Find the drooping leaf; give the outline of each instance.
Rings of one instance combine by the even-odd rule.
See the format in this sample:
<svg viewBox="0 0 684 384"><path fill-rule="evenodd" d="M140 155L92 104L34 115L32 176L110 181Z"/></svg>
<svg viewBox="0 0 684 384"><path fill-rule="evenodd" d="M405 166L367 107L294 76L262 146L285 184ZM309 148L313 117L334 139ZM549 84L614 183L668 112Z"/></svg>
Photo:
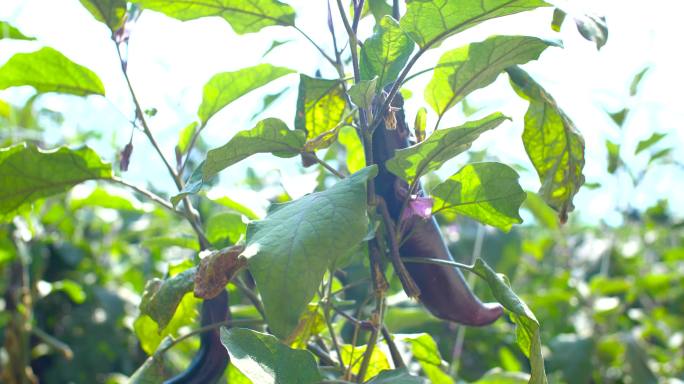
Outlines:
<svg viewBox="0 0 684 384"><path fill-rule="evenodd" d="M443 371L441 367L446 364L443 361L437 345L434 339L426 333L414 335L401 335L401 339L406 342L411 346L411 350L412 358L419 363L421 368L432 384L453 384L454 380L449 375Z"/></svg>
<svg viewBox="0 0 684 384"><path fill-rule="evenodd" d="M305 142L304 132L297 130L290 130L284 122L275 118L268 118L261 121L251 130L239 132L224 145L209 151L203 167L203 180L208 180L224 169L252 155L259 153L271 153L280 157L293 157L301 151Z"/></svg>
<svg viewBox="0 0 684 384"><path fill-rule="evenodd" d="M233 244L237 243L241 236L245 233L246 225L242 220L242 218L240 214L229 212L221 212L212 216L207 220L206 227L206 235L208 240L213 244L214 244L220 241L227 240Z"/></svg>
<svg viewBox="0 0 684 384"><path fill-rule="evenodd" d="M562 31L561 30L562 25L566 17L566 13L562 10L558 8L554 9L551 26L553 31L558 32Z"/></svg>
<svg viewBox="0 0 684 384"><path fill-rule="evenodd" d="M529 381L530 384L546 384L547 380L545 372L540 333L540 325L534 314L529 308L513 291L504 275L498 274L486 263L481 258L477 258L472 271L486 281L493 295L500 304L508 311L512 321L516 324L516 328L517 344L528 358L530 360L531 374Z"/></svg>
<svg viewBox="0 0 684 384"><path fill-rule="evenodd" d="M27 40L35 40L35 38L24 35L21 31L9 23L5 21L0 21L0 40L4 39Z"/></svg>
<svg viewBox="0 0 684 384"><path fill-rule="evenodd" d="M301 73L295 121L295 128L298 130L304 130L307 134L307 139L311 139L335 127L343 118L346 106L344 95L344 90L339 80L329 80L309 77Z"/></svg>
<svg viewBox="0 0 684 384"><path fill-rule="evenodd" d="M263 86L274 80L283 76L294 72L293 70L268 64L258 64L258 65L231 72L225 72L214 75L207 83L204 87L203 94L203 99L198 111L198 115L204 125L213 115L232 102L251 91Z"/></svg>
<svg viewBox="0 0 684 384"><path fill-rule="evenodd" d="M223 327L220 332L221 341L228 352L232 364L254 383L273 384L314 384L319 382L321 378L314 357L310 352L303 350L291 349L273 336L247 329L235 328L227 329Z"/></svg>
<svg viewBox="0 0 684 384"><path fill-rule="evenodd" d="M647 139L639 141L639 142L635 151L635 155L639 154L641 152L651 147L659 142L664 138L668 135L667 134L655 132Z"/></svg>
<svg viewBox="0 0 684 384"><path fill-rule="evenodd" d="M378 77L376 76L369 80L363 80L358 83L351 86L348 92L352 102L359 108L366 109L370 108L372 106L372 102L375 95L375 91L377 88Z"/></svg>
<svg viewBox="0 0 684 384"><path fill-rule="evenodd" d="M390 16L384 16L376 27L375 34L365 41L360 53L360 75L362 80L370 80L377 77L377 86L380 90L389 83L394 82L407 62L414 48L414 43L404 31L400 28L399 23Z"/></svg>
<svg viewBox="0 0 684 384"><path fill-rule="evenodd" d="M341 359L345 366L350 366L350 371L356 375L359 373L362 363L363 357L367 349L367 345L354 346L347 344L340 346ZM368 368L366 372L365 378L369 379L373 378L383 371L390 369L389 362L386 355L381 349L376 347L371 353Z"/></svg>
<svg viewBox="0 0 684 384"><path fill-rule="evenodd" d="M432 213L444 210L450 210L470 217L485 224L491 225L507 232L513 224L522 222L518 209L526 198L526 194L518 183L519 176L515 170L504 164L493 162L467 164L457 173L435 187L431 193L435 201Z"/></svg>
<svg viewBox="0 0 684 384"><path fill-rule="evenodd" d="M377 167L369 167L358 172L325 191L307 195L297 200L275 206L263 220L250 223L247 230L247 241L244 255L248 260L248 267L254 277L262 297L267 321L273 334L284 339L296 328L301 314L314 295L330 263L352 250L366 235L368 228L368 220L366 212L366 181L377 173Z"/></svg>
<svg viewBox="0 0 684 384"><path fill-rule="evenodd" d="M239 256L245 247L239 246L234 246L211 253L201 259L194 281L194 293L196 297L206 299L212 299L224 291L226 286L231 280L246 264L246 260Z"/></svg>
<svg viewBox="0 0 684 384"><path fill-rule="evenodd" d="M166 328L174 314L177 307L185 295L193 290L194 280L196 272L196 268L190 268L177 275L165 280L156 278L148 281L142 296L140 306L140 314L148 316L158 324L160 329Z"/></svg>
<svg viewBox="0 0 684 384"><path fill-rule="evenodd" d="M108 179L112 177L111 165L103 162L92 149L85 147L74 150L62 147L52 151L45 151L26 143L0 149L0 218L11 216L24 206L42 198L61 193L86 180L103 179Z"/></svg>
<svg viewBox="0 0 684 384"><path fill-rule="evenodd" d="M532 60L536 60L546 48L557 43L527 36L493 36L484 41L470 44L445 53L441 58L434 71L433 76L425 91L425 99L437 114L441 116L449 109L455 105L471 92L493 83L502 71L511 66L525 63Z"/></svg>
<svg viewBox="0 0 684 384"><path fill-rule="evenodd" d="M435 131L425 141L410 147L396 151L394 157L386 162L387 169L394 174L411 183L415 180L428 172L439 169L444 163L459 154L469 149L472 143L481 134L496 127L509 118L499 113L494 113L480 120L468 122L460 126Z"/></svg>
<svg viewBox="0 0 684 384"><path fill-rule="evenodd" d="M374 378L365 384L428 384L431 382L424 378L416 376L410 375L406 369L386 370L382 371Z"/></svg>
<svg viewBox="0 0 684 384"><path fill-rule="evenodd" d="M607 169L610 174L614 174L617 169L620 162L620 146L607 139L605 143L608 154L608 164Z"/></svg>
<svg viewBox="0 0 684 384"><path fill-rule="evenodd" d="M114 32L122 26L125 19L127 4L126 0L80 0L81 4L92 14L95 19L107 25L112 32Z"/></svg>
<svg viewBox="0 0 684 384"><path fill-rule="evenodd" d="M575 22L580 33L584 38L595 43L598 51L606 44L608 37L608 29L605 18L599 16L587 14L575 16Z"/></svg>
<svg viewBox="0 0 684 384"><path fill-rule="evenodd" d="M447 37L490 19L513 14L549 5L542 0L488 0L484 1L476 0L407 0L407 10L401 21L401 26L422 49L438 46L439 42Z"/></svg>
<svg viewBox="0 0 684 384"><path fill-rule="evenodd" d="M32 86L39 92L56 92L84 96L92 94L104 95L105 91L102 83L96 74L84 67L75 63L56 50L49 47L45 47L37 51L29 53L18 53L11 57L0 69L0 89L18 86Z"/></svg>
<svg viewBox="0 0 684 384"><path fill-rule="evenodd" d="M246 206L234 200L227 196L215 197L217 198L209 197L212 201L229 209L233 211L241 214L245 216L251 220L256 220L260 218L253 210Z"/></svg>
<svg viewBox="0 0 684 384"><path fill-rule="evenodd" d="M221 17L228 22L237 34L243 34L257 32L265 27L278 25L285 26L294 26L295 13L292 7L277 0L212 0L208 1L202 0L132 0L144 8L161 12L171 17L184 21L191 20L203 17L216 16Z"/></svg>
<svg viewBox="0 0 684 384"><path fill-rule="evenodd" d="M572 200L585 180L582 173L585 161L584 156L584 140L571 121L557 105L552 97L524 71L517 67L512 67L507 70L514 88L519 95L530 102L525 118L525 128L523 134L523 141L526 151L536 170L542 183L539 194L551 207L558 211L562 224L567 220L567 214L574 209Z"/></svg>

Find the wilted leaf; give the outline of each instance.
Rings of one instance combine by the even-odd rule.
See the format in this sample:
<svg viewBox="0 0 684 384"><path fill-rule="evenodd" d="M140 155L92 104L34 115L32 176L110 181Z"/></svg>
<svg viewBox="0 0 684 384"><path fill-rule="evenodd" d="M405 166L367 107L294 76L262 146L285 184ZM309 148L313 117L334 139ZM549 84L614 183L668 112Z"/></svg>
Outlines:
<svg viewBox="0 0 684 384"><path fill-rule="evenodd" d="M259 153L271 153L280 157L291 157L299 153L303 148L305 141L304 132L297 130L291 131L284 122L275 118L268 118L261 121L251 130L238 132L235 136L224 145L209 151L203 167L203 180L208 180L224 169L252 155Z"/></svg>
<svg viewBox="0 0 684 384"><path fill-rule="evenodd" d="M213 0L209 1L197 0L181 0L177 1L159 0L132 0L144 8L161 12L171 17L184 21L191 20L203 17L216 16L221 17L228 22L237 34L242 34L260 31L264 27L277 25L288 26L294 25L295 13L291 6L276 0Z"/></svg>
<svg viewBox="0 0 684 384"><path fill-rule="evenodd" d="M523 141L527 152L537 172L542 183L539 194L551 207L558 211L562 224L567 220L567 214L574 209L573 198L585 180L582 173L585 161L584 156L584 140L571 121L556 104L552 97L522 69L516 67L512 67L507 70L514 88L519 95L530 102L525 118L525 128L523 134Z"/></svg>
<svg viewBox="0 0 684 384"><path fill-rule="evenodd" d="M519 175L510 167L500 163L490 162L468 164L457 173L435 187L431 193L435 200L433 213L444 210L451 210L470 217L485 224L491 225L508 232L513 224L523 222L519 214L519 208L527 196L518 183Z"/></svg>
<svg viewBox="0 0 684 384"><path fill-rule="evenodd" d="M274 80L283 76L295 72L287 68L273 66L269 64L260 64L255 66L241 69L233 72L225 72L214 75L207 83L204 87L202 104L199 106L198 114L204 125L213 115L232 102L251 91L263 86Z"/></svg>
<svg viewBox="0 0 684 384"><path fill-rule="evenodd" d="M530 10L549 5L543 1L539 0L491 0L487 1L473 0L407 0L407 10L401 21L401 26L421 48L435 47L439 42L447 37L490 19Z"/></svg>
<svg viewBox="0 0 684 384"><path fill-rule="evenodd" d="M194 293L196 297L207 299L212 299L225 290L226 286L240 269L246 265L246 259L239 257L240 253L244 250L244 246L234 246L229 248L223 249L212 253L202 259L194 279Z"/></svg>
<svg viewBox="0 0 684 384"><path fill-rule="evenodd" d="M383 89L384 86L395 81L407 62L414 48L414 43L404 31L400 28L399 23L390 16L384 16L376 26L375 33L368 39L364 43L360 53L360 75L362 80L370 80L377 77L377 89Z"/></svg>
<svg viewBox="0 0 684 384"><path fill-rule="evenodd" d="M263 220L253 222L248 225L246 250L243 254L248 260L248 268L254 277L262 297L267 321L273 334L283 339L288 337L298 324L300 316L314 295L329 264L352 250L366 235L368 228L368 218L366 212L366 181L377 173L377 167L370 167L362 170L322 192L313 193L291 202L274 206Z"/></svg>
<svg viewBox="0 0 684 384"><path fill-rule="evenodd" d="M230 355L231 363L254 383L267 384L314 384L319 382L321 378L313 355L309 351L292 349L283 344L273 336L247 329L235 328L228 329L221 328L221 341Z"/></svg>
<svg viewBox="0 0 684 384"><path fill-rule="evenodd" d="M459 154L469 149L472 143L481 134L496 127L509 118L499 113L494 113L480 120L468 122L461 126L434 131L425 141L407 148L396 151L394 157L386 162L387 169L394 174L411 183L428 172L437 170L447 161Z"/></svg>
<svg viewBox="0 0 684 384"><path fill-rule="evenodd" d="M449 109L455 105L471 92L477 89L482 88L494 82L500 73L510 66L521 64L537 59L542 52L550 45L558 45L558 43L527 36L493 36L484 41L467 45L445 53L441 58L434 71L433 76L425 91L425 99L437 114L441 116Z"/></svg>
<svg viewBox="0 0 684 384"><path fill-rule="evenodd" d="M32 86L39 92L56 92L84 96L92 94L104 95L105 91L101 81L95 73L84 67L75 63L58 51L48 47L45 47L37 51L29 53L18 53L11 57L0 69L0 89L18 86Z"/></svg>
<svg viewBox="0 0 684 384"><path fill-rule="evenodd" d="M9 217L24 206L39 199L67 191L72 187L86 180L101 179L108 179L112 177L111 165L103 162L92 149L85 147L73 150L63 147L50 151L45 151L33 145L23 144L18 144L11 147L0 149L0 195L0 217Z"/></svg>

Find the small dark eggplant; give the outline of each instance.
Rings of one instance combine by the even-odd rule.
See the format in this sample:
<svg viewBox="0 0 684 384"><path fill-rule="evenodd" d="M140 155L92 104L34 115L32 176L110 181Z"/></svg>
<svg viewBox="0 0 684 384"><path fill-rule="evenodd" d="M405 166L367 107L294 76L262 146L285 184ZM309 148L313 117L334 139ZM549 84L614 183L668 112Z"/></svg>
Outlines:
<svg viewBox="0 0 684 384"><path fill-rule="evenodd" d="M187 369L180 374L164 382L164 384L207 384L216 383L223 375L229 361L229 357L227 351L220 341L219 329L215 328L201 334L200 339L200 348ZM228 295L225 290L217 296L203 302L201 318L203 326L229 320L231 319L229 308Z"/></svg>
<svg viewBox="0 0 684 384"><path fill-rule="evenodd" d="M485 326L497 320L503 313L503 308L497 303L483 303L476 297L467 284L461 272L456 268L431 264L415 263L407 263L406 268L421 291L419 299L430 312L438 318L470 326ZM409 187L406 182L389 172L383 162L393 157L396 150L409 146L409 132L403 111L403 97L398 92L392 103L394 118L385 119L397 124L389 128L382 124L375 129L373 136L373 151L374 161L379 167L379 172L375 180L376 193L384 199L391 217L398 223L402 206ZM401 245L399 252L402 257L415 257L430 258L453 261L453 259L443 239L438 226L434 218L424 219L418 216L410 216L404 226L409 237ZM424 193L419 185L414 193L420 196Z"/></svg>

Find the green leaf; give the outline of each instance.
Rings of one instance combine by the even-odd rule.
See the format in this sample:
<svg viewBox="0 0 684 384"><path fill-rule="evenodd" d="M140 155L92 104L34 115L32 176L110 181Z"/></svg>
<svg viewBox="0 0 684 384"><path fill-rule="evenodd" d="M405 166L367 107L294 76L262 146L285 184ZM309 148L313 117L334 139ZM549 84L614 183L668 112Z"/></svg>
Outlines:
<svg viewBox="0 0 684 384"><path fill-rule="evenodd" d="M180 328L196 325L198 321L198 314L196 308L200 301L191 293L186 293L176 307L168 309L175 311L169 314L170 318L167 327L160 327L158 323L149 316L145 314L141 314L134 322L134 330L136 335L140 341L141 348L149 355L153 354L165 337L171 335L177 335Z"/></svg>
<svg viewBox="0 0 684 384"><path fill-rule="evenodd" d="M282 45L292 41L293 40L284 40L282 41L276 40L274 41L273 41L270 47L262 54L262 58L269 54L272 51L276 48Z"/></svg>
<svg viewBox="0 0 684 384"><path fill-rule="evenodd" d="M304 130L307 134L307 139L312 139L333 128L342 120L346 107L344 88L339 80L330 80L313 78L300 74L299 90L295 120L295 128L299 130Z"/></svg>
<svg viewBox="0 0 684 384"><path fill-rule="evenodd" d="M521 64L537 59L548 46L560 44L533 37L523 36L493 36L484 41L467 45L445 53L441 58L434 71L433 76L425 91L425 99L435 112L440 116L474 90L484 87L494 82L500 73L510 66Z"/></svg>
<svg viewBox="0 0 684 384"><path fill-rule="evenodd" d="M424 378L410 375L404 367L403 369L385 370L379 373L376 377L371 380L366 382L366 384L428 384L431 382Z"/></svg>
<svg viewBox="0 0 684 384"><path fill-rule="evenodd" d="M348 344L340 345L340 351L341 359L345 366L350 366L350 370L354 375L358 375L362 364L363 358L367 349L367 345L354 346ZM370 357L368 366L365 377L369 379L375 377L382 371L390 369L389 361L381 349L376 347L372 351Z"/></svg>
<svg viewBox="0 0 684 384"><path fill-rule="evenodd" d="M194 279L196 272L196 268L190 268L166 280L155 278L148 281L142 296L140 306L140 316L147 315L157 323L160 329L166 328L175 313L176 309L186 293L191 292L194 286Z"/></svg>
<svg viewBox="0 0 684 384"><path fill-rule="evenodd" d="M254 383L273 384L311 384L318 383L321 379L314 356L309 351L292 349L280 342L273 336L247 329L222 327L220 331L221 342L227 350L232 364Z"/></svg>
<svg viewBox="0 0 684 384"><path fill-rule="evenodd" d="M194 136L197 130L198 124L197 122L192 122L180 131L177 147L180 154L182 155L186 154L193 136Z"/></svg>
<svg viewBox="0 0 684 384"><path fill-rule="evenodd" d="M56 291L60 291L65 293L74 303L78 304L82 304L86 298L86 294L81 285L73 280L66 279L50 283L52 292Z"/></svg>
<svg viewBox="0 0 684 384"><path fill-rule="evenodd" d="M350 126L345 126L340 131L338 135L338 141L346 148L346 163L349 173L354 173L365 167L366 162L365 161L365 155L363 146L354 128Z"/></svg>
<svg viewBox="0 0 684 384"><path fill-rule="evenodd" d="M35 146L24 143L0 149L0 219L4 216L11 216L24 206L39 199L64 192L83 181L97 179L108 179L112 177L111 165L103 162L92 149L85 147L73 150L63 147L50 151L41 150Z"/></svg>
<svg viewBox="0 0 684 384"><path fill-rule="evenodd" d="M255 66L241 69L233 72L225 72L214 75L204 87L203 94L203 99L198 111L202 124L206 124L209 119L216 113L226 106L249 92L265 85L274 80L283 76L294 72L293 70L268 64L260 64Z"/></svg>
<svg viewBox="0 0 684 384"><path fill-rule="evenodd" d="M223 240L227 240L232 244L236 244L246 230L246 224L242 221L242 217L241 215L229 212L222 212L212 216L207 220L206 227L206 235L208 240L213 244Z"/></svg>
<svg viewBox="0 0 684 384"><path fill-rule="evenodd" d="M388 4L386 0L367 0L364 5L367 4L369 9L371 13L375 19L376 23L380 23L381 19L386 15L392 15L392 6Z"/></svg>
<svg viewBox="0 0 684 384"><path fill-rule="evenodd" d="M203 171L205 164L204 160L193 172L186 182L182 190L177 194L171 197L170 201L175 208L182 199L189 195L199 193L203 186Z"/></svg>
<svg viewBox="0 0 684 384"><path fill-rule="evenodd" d="M528 383L530 379L530 375L526 373L520 372L504 372L499 369L487 373L473 384L521 384Z"/></svg>
<svg viewBox="0 0 684 384"><path fill-rule="evenodd" d="M650 69L650 67L643 68L640 72L635 75L630 85L630 96L634 96L637 94L639 87L643 80L645 75Z"/></svg>
<svg viewBox="0 0 684 384"><path fill-rule="evenodd" d="M461 126L445 129L441 129L434 132L425 141L410 147L396 151L394 157L386 162L387 169L392 173L411 183L425 174L438 169L447 161L459 154L469 149L473 141L477 139L483 132L493 129L509 118L499 113L494 113L480 120L468 122Z"/></svg>
<svg viewBox="0 0 684 384"><path fill-rule="evenodd" d="M0 89L18 86L32 86L39 92L56 92L84 96L92 94L104 95L105 91L101 81L95 73L84 67L75 63L58 51L48 47L46 47L31 53L18 53L11 57L0 69Z"/></svg>
<svg viewBox="0 0 684 384"><path fill-rule="evenodd" d="M614 174L617 169L620 162L620 146L607 139L605 143L608 154L608 164L607 169L610 174Z"/></svg>
<svg viewBox="0 0 684 384"><path fill-rule="evenodd" d="M288 90L288 88L286 88L274 94L269 94L263 97L263 103L260 109L255 112L250 119L254 120L258 115L262 113L271 105L276 101L282 97Z"/></svg>
<svg viewBox="0 0 684 384"><path fill-rule="evenodd" d="M261 121L251 130L239 132L224 145L209 151L203 167L203 180L208 180L224 169L252 155L259 153L271 153L280 157L292 157L299 153L304 146L305 140L303 131L290 130L284 122L275 118L268 118Z"/></svg>
<svg viewBox="0 0 684 384"><path fill-rule="evenodd" d="M414 48L414 43L404 31L400 28L399 23L390 16L384 16L376 26L375 33L368 39L364 43L360 53L360 75L362 80L370 80L376 77L378 78L377 85L380 90L390 83L395 81L407 62Z"/></svg>
<svg viewBox="0 0 684 384"><path fill-rule="evenodd" d="M485 280L497 301L508 310L512 320L516 325L516 329L517 343L530 361L531 371L530 384L546 384L547 380L545 372L540 333L540 325L534 314L529 308L513 291L504 275L498 274L486 263L481 258L477 258L472 271Z"/></svg>
<svg viewBox="0 0 684 384"><path fill-rule="evenodd" d="M163 354L156 354L148 353L153 356L148 357L142 365L133 373L129 379L128 384L156 384L164 382L170 375L170 373L166 366ZM169 347L173 341L169 336L159 343L159 349Z"/></svg>
<svg viewBox="0 0 684 384"><path fill-rule="evenodd" d="M622 128L626 118L630 110L628 108L624 108L614 113L608 113L612 120L621 128Z"/></svg>
<svg viewBox="0 0 684 384"><path fill-rule="evenodd" d="M414 123L414 129L416 137L417 142L419 143L425 140L426 131L427 123L427 111L423 106L417 111Z"/></svg>
<svg viewBox="0 0 684 384"><path fill-rule="evenodd" d="M454 380L447 374L443 371L441 367L447 365L443 361L437 345L434 339L426 333L415 335L404 335L401 339L411 344L411 351L413 359L417 360L421 368L429 380L433 384L453 384Z"/></svg>
<svg viewBox="0 0 684 384"><path fill-rule="evenodd" d="M258 220L260 217L253 210L246 206L234 200L227 196L222 196L220 197L210 197L210 200L233 211L241 214L245 216L251 220Z"/></svg>
<svg viewBox="0 0 684 384"><path fill-rule="evenodd" d="M88 196L81 198L72 198L70 201L70 206L72 210L77 210L86 207L90 207L94 206L98 207L114 209L120 211L136 212L140 213L144 212L140 202L135 199L116 192L116 190L110 190L102 187L98 187L91 192Z"/></svg>
<svg viewBox="0 0 684 384"><path fill-rule="evenodd" d="M549 5L542 0L488 0L484 1L476 0L407 0L407 10L401 21L401 26L422 49L434 47L447 37L490 19L513 14Z"/></svg>
<svg viewBox="0 0 684 384"><path fill-rule="evenodd" d="M457 173L435 187L431 193L435 200L433 207L433 213L444 210L451 210L507 232L513 224L522 223L522 219L519 215L519 208L527 196L518 183L519 176L515 170L504 164L493 162L467 164Z"/></svg>
<svg viewBox="0 0 684 384"><path fill-rule="evenodd" d="M655 132L657 133L654 133L647 139L640 141L639 142L635 151L635 155L636 155L645 150L651 147L656 144L660 141L665 137L667 136L667 134L659 133Z"/></svg>
<svg viewBox="0 0 684 384"><path fill-rule="evenodd" d="M27 40L35 40L35 38L26 36L19 30L15 27L5 21L0 21L0 40L4 39Z"/></svg>
<svg viewBox="0 0 684 384"><path fill-rule="evenodd" d="M555 9L554 9L551 26L552 30L556 32L560 32L561 30L562 25L566 17L566 12L558 8L557 8Z"/></svg>
<svg viewBox="0 0 684 384"><path fill-rule="evenodd" d="M123 24L125 19L127 4L126 0L80 0L81 4L92 14L95 19L107 25L112 32L114 32L120 28Z"/></svg>
<svg viewBox="0 0 684 384"><path fill-rule="evenodd" d="M0 117L2 117L9 120L13 109L11 105L5 101L0 99Z"/></svg>
<svg viewBox="0 0 684 384"><path fill-rule="evenodd" d="M377 76L369 80L363 80L351 86L348 92L352 102L359 108L366 109L371 108L373 99L375 95L375 91L377 88L377 83L378 77Z"/></svg>
<svg viewBox="0 0 684 384"><path fill-rule="evenodd" d="M228 22L237 34L243 34L257 32L265 27L278 25L285 26L294 26L295 13L292 7L279 1L273 0L177 0L173 1L165 0L132 0L144 8L161 12L171 17L184 21L191 20L203 17L216 16L221 17Z"/></svg>
<svg viewBox="0 0 684 384"><path fill-rule="evenodd" d="M296 327L301 314L314 295L326 270L330 264L356 247L366 235L368 228L368 218L366 212L366 181L377 174L377 167L373 166L364 169L341 181L331 188L322 192L312 193L294 201L274 206L263 220L253 222L248 225L246 249L243 254L248 260L248 267L254 277L263 299L267 322L273 334L285 340Z"/></svg>
<svg viewBox="0 0 684 384"><path fill-rule="evenodd" d="M517 67L512 67L507 70L514 88L519 95L530 102L525 118L525 126L522 138L526 151L536 170L542 183L539 194L548 204L558 212L562 223L567 220L567 213L575 209L572 200L585 180L582 173L585 161L584 154L584 140L571 121L557 105L551 96L523 70Z"/></svg>
<svg viewBox="0 0 684 384"><path fill-rule="evenodd" d="M558 218L556 214L536 193L527 191L527 196L524 202L524 207L531 212L537 221L545 227L549 229L555 230L559 228Z"/></svg>

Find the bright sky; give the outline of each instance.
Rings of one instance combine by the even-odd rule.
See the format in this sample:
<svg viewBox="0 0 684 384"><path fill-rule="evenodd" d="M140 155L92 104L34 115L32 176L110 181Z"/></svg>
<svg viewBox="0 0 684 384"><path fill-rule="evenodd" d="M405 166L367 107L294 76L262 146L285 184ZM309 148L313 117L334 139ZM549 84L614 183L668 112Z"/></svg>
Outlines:
<svg viewBox="0 0 684 384"><path fill-rule="evenodd" d="M684 169L664 165L646 176L642 187L635 191L626 177L607 177L604 139L623 143L622 157L639 172L648 162L647 154L633 155L636 144L656 131L669 134L656 148L681 147L684 142L682 97L684 60L681 55L681 19L684 3L679 0L663 0L645 3L631 0L573 1L580 9L585 3L606 16L611 33L607 45L599 52L579 35L569 19L559 35L550 30L551 9L545 9L493 20L452 38L419 60L416 70L432 66L446 50L496 34L523 34L564 40L565 49L549 48L538 61L525 66L554 96L585 137L587 162L585 169L586 182L601 182L600 190L582 190L575 199L580 218L591 222L602 219L612 224L620 224L614 206L628 203L641 208L667 197L676 215L684 215ZM235 70L262 62L289 67L310 75L320 68L324 77L334 77L334 71L298 33L283 27L269 27L256 34L237 36L222 18L206 18L184 23L153 12L144 12L130 39L129 74L144 108L156 107L159 113L150 121L153 130L170 160L180 130L195 119L204 83L215 73ZM1 0L0 20L9 21L25 33L38 38L37 42L0 41L0 65L17 52L31 52L44 45L58 49L73 60L95 71L104 82L108 98L48 95L40 99L43 106L65 113L65 124L50 128L47 139L57 143L60 137L88 130L102 131L102 139L87 142L109 161L115 159L112 144L121 149L129 138L132 107L107 28L95 21L77 0ZM497 154L501 161L531 169L520 139L526 103L513 94L503 74L495 84L472 94L468 102L488 113L499 110L513 117L514 121L483 135L473 149L489 148L489 154ZM277 116L292 126L299 77L290 74L247 96L212 118L203 136L212 147L222 145L236 132L253 127L252 115L264 95L288 88L288 93L260 117ZM167 174L158 171L162 165L141 133L135 135L131 168L123 177L141 184L151 182L157 188L174 191ZM245 163L273 180L281 179L293 196L311 191L313 177L298 177L298 159L285 161L264 155L248 159ZM326 1L289 0L297 11L296 23L328 52L333 50L326 24ZM407 103L407 119L412 122L416 109L426 105L421 94L431 75L422 75L406 85L414 93ZM231 180L243 178L244 166L222 172L221 185L239 200L242 195L254 200L254 194L237 193ZM626 105L634 109L622 131L615 126L604 111L616 111ZM29 87L0 91L0 99L20 103L33 93ZM628 89L632 77L647 65L651 66L638 95L630 99ZM465 117L455 107L439 125L444 128L463 122ZM539 185L536 175L529 172L522 174L521 183L525 189L536 190ZM261 58L273 40L293 40ZM457 171L464 159L457 159L441 172L445 177ZM359 30L362 40L371 35L370 18ZM344 34L339 18L335 18L340 47L344 45ZM676 149L672 157L684 164L684 155ZM433 114L427 125L435 123Z"/></svg>

